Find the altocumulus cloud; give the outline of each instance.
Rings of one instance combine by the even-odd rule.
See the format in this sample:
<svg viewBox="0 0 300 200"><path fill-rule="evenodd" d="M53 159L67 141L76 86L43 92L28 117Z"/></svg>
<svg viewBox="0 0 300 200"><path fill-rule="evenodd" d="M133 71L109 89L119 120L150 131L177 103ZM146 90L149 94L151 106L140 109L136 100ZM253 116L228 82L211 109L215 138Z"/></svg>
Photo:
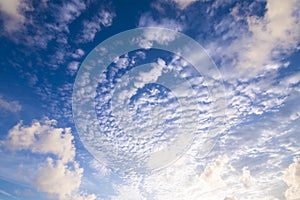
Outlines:
<svg viewBox="0 0 300 200"><path fill-rule="evenodd" d="M40 121L34 120L30 126L26 126L21 121L10 130L5 141L2 141L5 146L12 151L17 151L26 150L38 154L47 155L46 161L38 167L36 176L33 181L33 184L41 191L46 193L51 197L57 197L61 200L73 199L80 200L86 199L88 200L92 200L96 198L95 194L87 195L86 193L79 191L83 173L83 169L75 159L76 150L73 142L74 138L71 132L71 128L56 128L57 121L46 118Z"/></svg>

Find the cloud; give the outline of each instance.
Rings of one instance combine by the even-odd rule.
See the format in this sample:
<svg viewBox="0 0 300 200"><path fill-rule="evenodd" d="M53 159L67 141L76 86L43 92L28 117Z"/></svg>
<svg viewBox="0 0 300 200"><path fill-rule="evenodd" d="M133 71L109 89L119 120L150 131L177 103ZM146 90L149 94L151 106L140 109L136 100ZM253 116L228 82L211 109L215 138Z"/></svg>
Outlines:
<svg viewBox="0 0 300 200"><path fill-rule="evenodd" d="M3 109L12 113L16 113L20 111L22 108L22 107L18 101L9 101L5 100L0 94L0 107Z"/></svg>
<svg viewBox="0 0 300 200"><path fill-rule="evenodd" d="M57 197L61 200L72 199L79 199L83 197L87 197L87 199L95 199L95 195L88 195L79 191L80 186L83 174L83 168L80 168L79 163L75 161L75 147L73 143L74 138L70 128L56 128L57 121L46 118L40 121L34 120L30 126L26 126L21 122L14 126L9 132L6 140L1 142L9 149L15 151L28 150L34 153L47 156L46 162L38 168L33 182L39 190L48 194L53 197Z"/></svg>
<svg viewBox="0 0 300 200"><path fill-rule="evenodd" d="M226 197L225 196L224 200L236 200L236 198L232 196L228 197L230 196Z"/></svg>
<svg viewBox="0 0 300 200"><path fill-rule="evenodd" d="M16 0L8 1L1 0L0 5L5 15L1 15L4 25L5 30L1 33L12 41L18 44L24 44L27 46L33 47L46 48L49 42L53 40L64 45L62 48L66 48L66 43L68 42L67 35L69 32L69 24L79 17L81 13L85 10L86 6L84 2L80 0L73 0L62 3L41 1L34 3L34 8L29 1L20 1ZM40 15L47 16L53 16L53 18L45 20L40 21Z"/></svg>
<svg viewBox="0 0 300 200"><path fill-rule="evenodd" d="M68 73L72 76L76 73L79 67L80 63L81 62L73 61L68 64L68 68L66 69L68 69Z"/></svg>
<svg viewBox="0 0 300 200"><path fill-rule="evenodd" d="M276 1L268 0L267 3L267 10L265 14L264 18L260 19L253 17L248 17L249 29L252 34L252 39L247 44L247 48L240 59L240 66L249 67L253 66L259 68L270 63L271 63L272 57L278 58L281 52L288 52L292 49L296 48L299 41L300 32L300 28L299 19L295 13L299 8L299 2L294 0L290 1Z"/></svg>
<svg viewBox="0 0 300 200"><path fill-rule="evenodd" d="M224 79L240 80L245 81L264 75L270 72L276 72L280 68L287 67L285 59L297 50L297 46L300 41L300 17L297 13L300 6L299 1L294 0L290 1L271 0L269 1L257 1L245 3L237 3L230 9L230 13L224 15L213 23L208 22L214 29L213 33L208 35L214 35L208 39L207 33L198 37L202 39L201 41L208 50L210 54L219 66ZM216 8L214 5L207 10L208 20L217 16ZM213 3L218 7L232 6L232 1L222 0Z"/></svg>
<svg viewBox="0 0 300 200"><path fill-rule="evenodd" d="M294 163L290 164L285 173L285 175L283 179L286 184L288 185L288 189L285 192L285 198L288 200L295 200L299 199L300 195L300 158L294 158L293 162Z"/></svg>
<svg viewBox="0 0 300 200"><path fill-rule="evenodd" d="M229 160L227 156L220 156L212 165L208 166L204 169L204 172L200 175L200 179L204 181L207 186L208 186L210 190L214 190L214 189L226 186L225 182L224 181L221 176L223 174L224 166L224 165L228 163Z"/></svg>
<svg viewBox="0 0 300 200"><path fill-rule="evenodd" d="M228 158L226 155L218 157L217 159L208 164L201 170L199 169L201 164L191 160L193 156L192 155L188 156L185 155L172 165L164 169L164 170L142 176L130 176L127 180L128 185L125 185L118 189L120 193L117 199L121 199L121 195L127 194L125 191L134 191L134 195L136 195L141 199L189 199L193 200L200 199L223 199L231 193L230 189L225 190L231 186L226 186L226 180L222 177L227 174L228 166L227 166Z"/></svg>
<svg viewBox="0 0 300 200"><path fill-rule="evenodd" d="M298 73L295 73L287 77L285 77L282 81L281 79L281 84L287 87L289 87L299 83L300 81L300 72L296 72Z"/></svg>
<svg viewBox="0 0 300 200"><path fill-rule="evenodd" d="M72 169L68 169L68 166L64 163L60 161L54 162L52 158L47 158L46 164L45 164L39 168L37 173L37 177L35 180L35 182L39 190L46 192L51 195L57 195L58 193L59 199L65 199L69 196L71 196L72 192L79 188L81 181L83 170L83 169L79 167L77 163L75 163L73 171Z"/></svg>
<svg viewBox="0 0 300 200"><path fill-rule="evenodd" d="M80 40L81 43L85 43L93 41L96 34L98 32L101 30L101 26L107 27L112 25L113 19L116 15L115 13L106 11L105 10L101 10L100 12L95 15L92 19L93 20L87 20L83 21L83 27L81 35L79 40Z"/></svg>
<svg viewBox="0 0 300 200"><path fill-rule="evenodd" d="M250 170L249 171L248 167L244 167L242 170L243 173L240 179L240 181L243 185L244 187L249 188L252 184L253 178L251 177Z"/></svg>
<svg viewBox="0 0 300 200"><path fill-rule="evenodd" d="M15 199L18 199L16 197L9 193L1 189L0 190L0 194L1 194L8 197Z"/></svg>
<svg viewBox="0 0 300 200"><path fill-rule="evenodd" d="M166 44L169 42L174 40L176 36L176 34L170 34L170 32L165 32L164 29L160 29L162 30L155 29L155 31L148 30L144 32L143 38L140 39L139 45L143 48L148 49L152 47L153 41L155 41L159 43L160 44ZM179 23L174 20L165 18L158 21L156 21L148 14L144 14L146 15L142 15L139 21L139 27L154 27L171 29L175 31L181 31L183 30L183 26Z"/></svg>
<svg viewBox="0 0 300 200"><path fill-rule="evenodd" d="M191 4L192 4L198 0L170 0L176 3L179 7L180 9L184 9Z"/></svg>
<svg viewBox="0 0 300 200"><path fill-rule="evenodd" d="M77 48L75 52L71 54L72 58L77 59L82 57L85 53L83 50L79 48L78 50Z"/></svg>
<svg viewBox="0 0 300 200"><path fill-rule="evenodd" d="M253 16L251 15L247 17L239 15L240 6L239 4L232 10L231 15L235 17L231 24L233 24L236 19L236 23L244 19L248 25L248 31L242 28L237 32L241 34L232 44L228 46L228 52L227 56L232 57L234 55L238 56L232 59L235 61L230 65L234 64L239 72L242 76L255 76L261 72L267 70L275 70L282 66L281 59L282 55L288 55L295 50L300 40L300 17L296 13L299 9L300 5L297 0L288 1L272 0L268 0L266 6L266 10L263 17Z"/></svg>
<svg viewBox="0 0 300 200"><path fill-rule="evenodd" d="M6 15L5 18L4 20L3 18L4 27L4 31L8 33L12 33L19 30L23 25L23 24L25 21L25 17L23 13L23 11L26 7L26 4L21 0L12 0L8 1L2 0L0 2L0 11L1 11Z"/></svg>
<svg viewBox="0 0 300 200"><path fill-rule="evenodd" d="M198 1L202 2L206 2L211 0L159 0L159 2L163 3L167 3L171 2L176 4L175 5L180 9L183 10L185 9L194 3ZM157 3L152 4L157 8L155 9L162 10L162 9L159 5L158 3Z"/></svg>
<svg viewBox="0 0 300 200"><path fill-rule="evenodd" d="M237 199L254 199L269 200L282 199L285 188L281 186L282 160L292 153L297 154L298 149L297 128L297 122L294 124L296 127L292 128L294 122L288 118L293 114L285 111L290 108L295 112L299 111L298 107L293 106L289 101L285 100L287 105L268 117L255 119L261 121L252 129L250 129L252 123L248 126L235 130L233 127L228 134L222 136L219 146L213 151L204 160L183 161L182 163L178 162L155 175L151 175L145 178L142 184L140 193L146 190L146 194L151 194L159 199L181 199L185 198L192 199L198 199L202 197L206 199L223 199L226 197L234 197ZM294 164L289 177L293 179L290 183L297 183L297 175L296 164ZM226 151L230 157L225 156L215 160L211 164L205 165L212 159ZM197 160L197 153L199 150L199 145L195 140L195 153L190 156ZM249 167L244 167L240 170L233 170L229 168L232 162L237 169L241 166L249 165ZM224 144L224 149L222 149L223 137L232 138ZM199 169L203 161L205 166L200 174ZM189 150L184 157L189 156ZM245 122L241 120L238 124ZM281 116L284 112L286 116ZM286 88L282 84L281 87ZM242 174L238 173L242 170Z"/></svg>
<svg viewBox="0 0 300 200"><path fill-rule="evenodd" d="M22 122L21 122L16 125L9 131L7 141L6 139L6 144L8 148L15 151L18 150L30 150L35 153L45 154L50 153L55 155L61 160L65 163L69 162L74 161L75 153L75 148L72 142L74 138L72 134L70 128L54 128L57 122L54 120L45 119L41 122L34 120L31 126L24 126Z"/></svg>
<svg viewBox="0 0 300 200"><path fill-rule="evenodd" d="M73 0L71 1L63 4L63 5L60 9L58 20L60 23L59 27L60 26L66 30L68 30L67 26L65 26L76 19L86 7L85 3L83 1L79 0Z"/></svg>

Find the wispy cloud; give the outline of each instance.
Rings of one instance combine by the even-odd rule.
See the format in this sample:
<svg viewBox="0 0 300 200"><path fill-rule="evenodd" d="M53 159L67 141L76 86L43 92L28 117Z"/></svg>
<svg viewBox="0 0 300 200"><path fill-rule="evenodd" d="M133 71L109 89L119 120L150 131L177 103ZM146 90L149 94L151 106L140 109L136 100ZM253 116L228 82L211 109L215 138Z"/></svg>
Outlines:
<svg viewBox="0 0 300 200"><path fill-rule="evenodd" d="M22 108L21 104L17 101L9 101L5 99L0 95L0 107L5 110L12 113L16 113L20 111Z"/></svg>
<svg viewBox="0 0 300 200"><path fill-rule="evenodd" d="M15 199L17 199L15 196L1 189L0 190L0 194L1 194L8 197Z"/></svg>

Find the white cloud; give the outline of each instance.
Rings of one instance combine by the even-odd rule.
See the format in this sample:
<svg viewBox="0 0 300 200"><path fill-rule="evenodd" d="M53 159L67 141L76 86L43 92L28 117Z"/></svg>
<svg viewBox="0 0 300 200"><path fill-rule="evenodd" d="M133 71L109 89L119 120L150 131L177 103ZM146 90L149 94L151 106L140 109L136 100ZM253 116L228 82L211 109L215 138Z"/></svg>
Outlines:
<svg viewBox="0 0 300 200"><path fill-rule="evenodd" d="M198 0L171 0L174 2L178 5L180 9L184 9L191 4L197 1Z"/></svg>
<svg viewBox="0 0 300 200"><path fill-rule="evenodd" d="M262 2L253 2L246 10L243 4L236 4L231 10L231 14L223 16L222 20L214 25L215 33L220 36L213 41L209 41L207 47L210 53L219 64L224 79L232 79L247 80L264 75L264 73L278 70L280 67L286 67L286 61L282 58L287 58L291 53L295 51L300 40L300 17L298 13L300 6L299 1L295 0L288 1L270 0L266 2L266 10L264 10ZM221 3L218 6L228 5L231 1L220 1L215 1ZM262 7L260 11L252 10L258 6ZM256 12L264 12L264 16L258 16ZM208 14L212 15L216 14L212 9Z"/></svg>
<svg viewBox="0 0 300 200"><path fill-rule="evenodd" d="M114 61L115 64L116 62L116 66L120 69L125 69L129 66L130 60L128 57L127 53L125 56L121 58L119 57L117 57Z"/></svg>
<svg viewBox="0 0 300 200"><path fill-rule="evenodd" d="M142 195L137 183L136 181L133 185L127 185L123 187L117 189L118 191L118 195L112 197L111 199L114 200L144 200L148 199L146 198Z"/></svg>
<svg viewBox="0 0 300 200"><path fill-rule="evenodd" d="M83 27L82 34L80 40L80 42L84 43L93 41L96 34L98 32L101 30L101 26L107 27L112 25L113 18L115 17L115 13L106 11L104 10L102 10L94 16L91 21L85 20L83 23Z"/></svg>
<svg viewBox="0 0 300 200"><path fill-rule="evenodd" d="M238 177L230 168L229 159L230 159L227 155L217 157L217 159L209 158L202 160L204 162L196 162L194 154L186 155L169 167L151 174L139 175L130 175L125 178L126 182L127 183L117 188L119 194L116 199L122 199L122 195L133 194L129 196L135 196L139 199L172 199L176 200L183 199L189 199L193 200L200 199L207 199L211 200L220 199L245 199L258 199L256 194L246 193L247 191L244 187L240 185ZM261 192L260 197L266 196Z"/></svg>
<svg viewBox="0 0 300 200"><path fill-rule="evenodd" d="M73 53L72 54L71 56L76 59L79 58L80 58L86 53L81 49L80 48L78 49Z"/></svg>
<svg viewBox="0 0 300 200"><path fill-rule="evenodd" d="M9 0L11 1L4 0L0 0L0 10L6 14L7 15L4 20L4 29L7 33L11 33L16 31L20 29L22 27L25 20L25 17L23 13L23 10L26 9L26 4L21 0Z"/></svg>
<svg viewBox="0 0 300 200"><path fill-rule="evenodd" d="M68 68L66 69L68 69L68 73L72 76L76 73L79 67L80 63L81 62L73 61L68 64Z"/></svg>
<svg viewBox="0 0 300 200"><path fill-rule="evenodd" d="M249 74L253 76L261 71L265 70L268 65L282 62L280 60L282 53L289 53L295 50L300 39L300 20L299 15L295 14L299 9L300 6L299 1L295 0L288 1L272 0L267 1L265 16L261 18L254 16L247 17L248 27L248 33L242 35L240 39L236 40L233 46L231 46L238 55L236 65L239 71L245 75L249 76ZM275 70L282 65L273 65Z"/></svg>
<svg viewBox="0 0 300 200"><path fill-rule="evenodd" d="M85 3L81 0L70 0L72 1L64 2L61 7L56 7L56 9L52 11L56 12L57 20L56 24L49 24L49 28L50 28L53 30L61 32L69 32L69 30L68 25L78 17L81 15L82 11L83 11L87 8L86 7ZM61 40L64 38L58 38Z"/></svg>
<svg viewBox="0 0 300 200"><path fill-rule="evenodd" d="M299 72L297 73L296 73L284 78L285 79L281 80L281 84L285 86L290 86L296 84L300 82L300 72Z"/></svg>
<svg viewBox="0 0 300 200"><path fill-rule="evenodd" d="M96 195L88 195L79 191L81 181L83 174L83 170L75 160L75 147L73 143L73 136L70 128L56 128L57 121L45 118L44 120L40 121L35 120L30 126L25 126L21 122L14 126L9 132L6 140L2 141L5 146L13 151L28 150L34 153L45 155L47 155L47 159L45 163L40 166L35 174L34 183L39 190L48 194L53 197L57 197L61 200L86 198L87 199L95 199Z"/></svg>
<svg viewBox="0 0 300 200"><path fill-rule="evenodd" d="M228 158L227 155L216 160L211 166L207 166L204 170L204 172L200 175L200 179L204 181L209 187L211 189L222 187L226 186L221 176L224 165L225 164L228 162Z"/></svg>
<svg viewBox="0 0 300 200"><path fill-rule="evenodd" d="M172 34L169 32L164 31L163 27L164 28L171 29L175 31L182 31L183 29L182 25L175 21L176 20L168 19L161 19L160 21L156 21L152 19L152 17L147 14L142 16L141 17L139 21L139 27L156 27L161 28L163 29L156 29L152 31L150 30L144 31L144 33L143 38L140 38L139 45L143 48L148 49L152 47L153 41L155 41L160 44L166 44L169 42L174 40L176 36L176 33Z"/></svg>
<svg viewBox="0 0 300 200"><path fill-rule="evenodd" d="M58 195L60 199L66 199L67 197L72 195L72 192L78 189L80 185L83 171L83 169L79 167L77 163L74 164L74 169L68 169L68 166L64 163L60 161L54 162L52 158L47 158L47 162L42 166L38 169L37 176L35 182L39 190L46 192L51 195Z"/></svg>
<svg viewBox="0 0 300 200"><path fill-rule="evenodd" d="M18 101L9 101L5 100L1 95L0 97L0 107L3 109L12 113L16 113L20 111L22 108L22 107Z"/></svg>
<svg viewBox="0 0 300 200"><path fill-rule="evenodd" d="M264 18L262 19L249 18L249 28L253 35L253 39L254 43L250 44L249 49L246 53L245 57L246 60L253 61L253 57L260 64L269 64L264 62L269 61L274 54L278 52L272 52L275 48L279 48L279 50L287 51L291 48L295 48L299 40L300 33L300 29L299 22L294 12L298 10L299 5L296 0L288 1L276 1L269 0L267 3L267 11Z"/></svg>
<svg viewBox="0 0 300 200"><path fill-rule="evenodd" d="M72 134L70 128L55 128L52 126L56 125L56 121L54 120L45 119L44 122L34 121L31 126L24 126L21 122L16 125L9 131L8 136L6 143L7 147L12 150L25 150L27 149L33 152L42 154L51 153L55 155L65 163L73 161L75 156L75 148L72 142L74 138Z"/></svg>
<svg viewBox="0 0 300 200"><path fill-rule="evenodd" d="M283 179L286 184L288 185L288 189L285 192L285 196L287 200L295 200L299 199L300 195L300 158L294 158L293 162L294 163L290 164L285 173L285 175Z"/></svg>
<svg viewBox="0 0 300 200"><path fill-rule="evenodd" d="M225 197L224 200L235 200L237 199L233 196L227 196L229 197Z"/></svg>
<svg viewBox="0 0 300 200"><path fill-rule="evenodd" d="M252 184L253 180L253 179L250 173L250 169L249 171L248 167L244 167L242 170L243 173L240 179L240 181L243 185L244 187L249 188L253 183Z"/></svg>
<svg viewBox="0 0 300 200"><path fill-rule="evenodd" d="M14 42L24 44L32 47L47 48L48 42L55 39L58 44L63 46L58 50L66 54L63 50L67 48L65 44L68 42L67 35L69 32L69 24L77 18L79 17L83 10L85 10L86 6L84 2L80 0L73 0L59 4L48 1L49 2L42 1L36 2L35 7L31 6L31 1L24 1L14 0L10 1L0 0L0 8L3 12L4 30L0 34L2 34ZM53 20L49 22L40 21L39 15L46 15L53 16Z"/></svg>

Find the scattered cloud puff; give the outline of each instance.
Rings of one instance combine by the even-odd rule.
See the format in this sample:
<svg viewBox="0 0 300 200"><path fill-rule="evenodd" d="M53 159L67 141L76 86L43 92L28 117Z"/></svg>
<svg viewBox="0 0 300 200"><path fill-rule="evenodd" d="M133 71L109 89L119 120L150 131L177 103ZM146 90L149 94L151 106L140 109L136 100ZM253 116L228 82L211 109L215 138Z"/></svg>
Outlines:
<svg viewBox="0 0 300 200"><path fill-rule="evenodd" d="M0 107L3 109L12 113L16 113L20 111L22 108L22 107L18 101L8 101L5 99L0 95Z"/></svg>
<svg viewBox="0 0 300 200"><path fill-rule="evenodd" d="M68 68L66 69L68 69L68 73L72 76L76 73L79 67L80 63L81 62L73 61L68 64Z"/></svg>
<svg viewBox="0 0 300 200"><path fill-rule="evenodd" d="M40 166L37 170L36 176L33 182L39 190L46 193L52 197L57 197L61 200L74 199L87 199L91 200L96 198L95 194L88 195L79 191L80 186L83 173L83 168L80 168L79 164L75 159L75 147L73 143L74 138L70 128L56 128L57 121L46 118L40 121L34 120L30 126L26 126L21 122L14 126L8 133L7 139L1 142L8 148L13 151L29 150L30 152L48 156L47 157L46 162Z"/></svg>
<svg viewBox="0 0 300 200"><path fill-rule="evenodd" d="M73 53L72 53L71 57L72 55L72 58L76 59L81 58L84 54L85 56L85 53L82 49L78 48L80 49L75 49L77 50Z"/></svg>
<svg viewBox="0 0 300 200"><path fill-rule="evenodd" d="M67 26L70 22L74 21L82 12L82 11L86 9L86 6L84 2L80 0L73 0L71 1L66 3L65 2L61 8L60 6L60 11L58 17L58 22L60 22L61 23L57 26L61 26L60 29L64 29L68 31L69 30Z"/></svg>
<svg viewBox="0 0 300 200"><path fill-rule="evenodd" d="M83 21L83 27L81 35L81 38L78 40L82 43L85 43L93 41L96 35L96 33L100 31L101 30L101 26L107 27L112 25L113 18L116 16L115 13L106 11L105 10L101 10L100 12L95 15L92 19L93 20L87 20Z"/></svg>
<svg viewBox="0 0 300 200"><path fill-rule="evenodd" d="M294 163L290 164L285 173L285 175L283 179L286 184L288 185L288 189L285 192L285 196L286 200L295 200L299 199L300 195L300 158L294 158L293 162Z"/></svg>

